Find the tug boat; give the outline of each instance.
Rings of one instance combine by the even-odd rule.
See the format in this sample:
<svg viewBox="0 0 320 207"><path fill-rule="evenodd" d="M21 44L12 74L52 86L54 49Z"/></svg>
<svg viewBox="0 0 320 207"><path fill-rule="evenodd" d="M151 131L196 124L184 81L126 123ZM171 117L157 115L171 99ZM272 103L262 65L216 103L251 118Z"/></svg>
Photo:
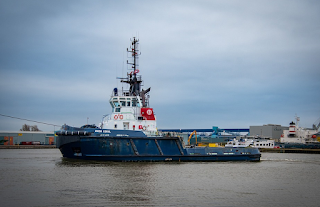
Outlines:
<svg viewBox="0 0 320 207"><path fill-rule="evenodd" d="M140 54L139 47L139 40L133 37L130 48L126 49L132 62L126 61L129 66L129 71L126 78L119 78L121 82L129 85L128 90L114 88L109 101L112 108L112 113L103 117L102 121L99 126L91 125L85 125L81 127L74 127L66 125L62 126L61 130L56 132L57 138L56 137L57 146L65 158L106 161L216 161L260 161L261 154L258 149L249 147L235 147L231 148L217 147L185 146L182 137L161 136L158 132L156 122L156 117L153 109L149 105L149 93L151 89L142 90L142 81L139 68L138 59Z"/></svg>

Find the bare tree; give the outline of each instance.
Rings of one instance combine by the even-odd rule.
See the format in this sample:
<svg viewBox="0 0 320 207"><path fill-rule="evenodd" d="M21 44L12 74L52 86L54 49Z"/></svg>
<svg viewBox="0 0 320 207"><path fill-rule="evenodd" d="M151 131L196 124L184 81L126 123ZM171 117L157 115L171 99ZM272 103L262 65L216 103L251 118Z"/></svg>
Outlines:
<svg viewBox="0 0 320 207"><path fill-rule="evenodd" d="M25 124L21 127L23 128L19 130L22 131L42 131L38 129L40 128L38 128L37 125L30 126L30 125Z"/></svg>
<svg viewBox="0 0 320 207"><path fill-rule="evenodd" d="M31 126L31 131L42 131L38 129L37 125L33 125L35 126Z"/></svg>
<svg viewBox="0 0 320 207"><path fill-rule="evenodd" d="M26 124L25 123L22 127L23 128L19 130L21 131L30 131L30 126Z"/></svg>

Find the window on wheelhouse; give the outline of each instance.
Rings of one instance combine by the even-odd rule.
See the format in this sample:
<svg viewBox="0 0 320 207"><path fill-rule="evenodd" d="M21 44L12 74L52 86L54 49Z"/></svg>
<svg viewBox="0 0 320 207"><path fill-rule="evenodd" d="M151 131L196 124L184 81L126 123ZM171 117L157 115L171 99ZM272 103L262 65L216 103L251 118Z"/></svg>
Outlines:
<svg viewBox="0 0 320 207"><path fill-rule="evenodd" d="M137 106L137 99L136 98L132 98L132 106L135 107Z"/></svg>
<svg viewBox="0 0 320 207"><path fill-rule="evenodd" d="M120 105L122 106L126 106L126 103L125 98L120 98Z"/></svg>
<svg viewBox="0 0 320 207"><path fill-rule="evenodd" d="M113 101L113 105L116 107L119 107L120 105L118 101L116 100L117 101Z"/></svg>

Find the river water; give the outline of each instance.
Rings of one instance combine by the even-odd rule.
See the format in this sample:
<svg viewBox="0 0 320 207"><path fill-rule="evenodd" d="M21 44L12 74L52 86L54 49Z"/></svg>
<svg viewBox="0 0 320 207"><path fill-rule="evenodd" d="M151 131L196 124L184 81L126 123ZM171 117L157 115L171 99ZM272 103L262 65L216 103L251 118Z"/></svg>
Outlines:
<svg viewBox="0 0 320 207"><path fill-rule="evenodd" d="M320 154L312 154L262 153L262 158L260 162L221 162L163 163L126 163L104 162L73 161L61 157L59 149L0 149L0 200L1 206L37 206L41 207L54 206L183 206L219 206L223 207L240 206L319 206L319 193Z"/></svg>

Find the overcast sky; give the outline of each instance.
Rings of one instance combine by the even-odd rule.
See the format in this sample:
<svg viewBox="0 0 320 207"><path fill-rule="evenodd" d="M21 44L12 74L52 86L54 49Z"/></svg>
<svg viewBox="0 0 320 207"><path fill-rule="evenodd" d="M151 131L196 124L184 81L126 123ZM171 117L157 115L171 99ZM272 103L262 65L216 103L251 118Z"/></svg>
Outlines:
<svg viewBox="0 0 320 207"><path fill-rule="evenodd" d="M215 125L221 128L248 128L253 125L274 124L288 125L296 115L301 117L300 126L310 127L320 116L320 1L296 0L263 1L259 0L226 1L204 0L175 0L149 1L145 0L93 1L0 0L0 96L0 114L59 125L66 124L77 126L99 123L103 115L111 113L109 98L114 87L122 87L115 79L126 72L127 48L130 44L130 38L137 36L140 41L140 73L144 81L144 89L151 87L150 104L157 116L158 129L189 128L210 128ZM37 123L0 116L0 130L18 131L24 123L31 125L38 125L39 130L50 131L58 128Z"/></svg>

